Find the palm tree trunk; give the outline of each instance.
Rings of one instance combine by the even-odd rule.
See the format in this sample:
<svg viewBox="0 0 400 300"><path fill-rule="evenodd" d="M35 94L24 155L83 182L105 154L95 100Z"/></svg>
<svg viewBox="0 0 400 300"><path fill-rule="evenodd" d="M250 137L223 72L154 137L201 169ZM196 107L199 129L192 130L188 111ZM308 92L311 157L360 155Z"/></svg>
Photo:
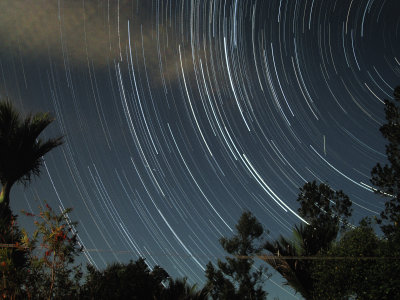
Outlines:
<svg viewBox="0 0 400 300"><path fill-rule="evenodd" d="M9 197L12 185L10 182L6 182L2 187L0 195L0 205L10 206L9 205L9 201L10 201Z"/></svg>
<svg viewBox="0 0 400 300"><path fill-rule="evenodd" d="M11 211L9 207L9 201L10 203L9 197L12 184L8 182L6 182L2 187L0 195L0 232L4 229L9 227L11 219L11 215L12 215Z"/></svg>

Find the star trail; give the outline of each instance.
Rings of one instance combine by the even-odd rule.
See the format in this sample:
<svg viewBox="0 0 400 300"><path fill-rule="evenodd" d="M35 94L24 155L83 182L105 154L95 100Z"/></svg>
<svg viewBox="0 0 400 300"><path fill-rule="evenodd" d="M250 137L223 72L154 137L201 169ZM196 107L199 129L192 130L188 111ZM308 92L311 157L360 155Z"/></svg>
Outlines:
<svg viewBox="0 0 400 300"><path fill-rule="evenodd" d="M44 136L65 135L65 144L46 155L42 175L28 187L13 188L11 206L15 212L28 208L33 211L45 200L54 207L74 207L71 219L78 221L79 238L85 248L84 259L101 269L113 261L123 262L143 256L150 267L159 264L173 276L187 276L191 282L204 283L204 269L207 262L226 256L217 239L233 234L236 223L243 210L250 210L270 232L271 239L281 234L290 235L292 226L305 221L297 213L297 195L301 186L308 181L326 182L334 189L341 189L352 198L354 211L351 222L356 223L363 217L378 214L382 209L384 200L375 195L369 181L371 168L378 162L385 162L385 142L378 129L384 121L384 99L392 99L393 88L400 83L400 2L396 0L81 0L37 1L3 0L0 4L0 97L9 97L22 112L50 111L56 119ZM283 298L294 299L293 293L273 277L275 284L268 282L266 290Z"/></svg>

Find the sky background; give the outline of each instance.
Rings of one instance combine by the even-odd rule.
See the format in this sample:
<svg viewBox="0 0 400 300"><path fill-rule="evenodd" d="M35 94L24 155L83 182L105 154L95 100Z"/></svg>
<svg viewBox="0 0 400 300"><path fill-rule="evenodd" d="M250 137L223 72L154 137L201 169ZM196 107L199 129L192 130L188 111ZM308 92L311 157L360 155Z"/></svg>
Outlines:
<svg viewBox="0 0 400 300"><path fill-rule="evenodd" d="M16 186L11 193L11 206L16 213L22 209L35 211L45 199L52 207L73 207L72 219L78 221L79 236L87 251L84 258L101 269L113 261L125 262L143 255L150 266L161 265L174 277L188 276L191 282L204 283L204 267L209 262L226 255L217 241L233 234L235 224L244 210L250 210L270 233L270 240L280 235L290 236L293 225L299 223L297 196L300 187L307 181L327 182L333 189L341 189L352 198L354 211L351 221L356 224L361 217L375 215L383 209L383 200L373 194L369 187L370 170L376 163L385 161L385 141L378 131L384 122L383 99L391 99L394 87L400 84L400 2L396 0L137 0L73 0L45 1L1 0L0 5L0 97L9 97L21 112L51 111L56 120L42 136L65 135L65 144L46 155L42 176L26 188ZM282 299L296 299L286 287L280 287L281 278L275 277L265 285L272 298L277 295ZM21 218L20 222L27 227L32 223Z"/></svg>

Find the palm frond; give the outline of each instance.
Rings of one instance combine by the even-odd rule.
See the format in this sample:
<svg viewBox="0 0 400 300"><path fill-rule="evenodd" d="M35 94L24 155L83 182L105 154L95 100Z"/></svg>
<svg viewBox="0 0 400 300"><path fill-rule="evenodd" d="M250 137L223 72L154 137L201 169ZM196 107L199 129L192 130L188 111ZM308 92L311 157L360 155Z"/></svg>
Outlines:
<svg viewBox="0 0 400 300"><path fill-rule="evenodd" d="M311 279L308 273L308 262L303 260L295 259L287 259L281 257L295 257L307 255L307 250L305 246L306 239L305 228L303 225L295 226L293 233L293 239L289 240L281 235L278 239L272 242L268 241L263 247L273 255L271 256L265 256L261 258L279 273L287 281L283 284L290 286L298 292L305 298L308 299L310 293L309 290L312 284Z"/></svg>
<svg viewBox="0 0 400 300"><path fill-rule="evenodd" d="M10 101L3 101L5 102L0 102L0 139L4 139L11 135L14 128L19 127L20 117L19 113L15 110Z"/></svg>
<svg viewBox="0 0 400 300"><path fill-rule="evenodd" d="M38 113L34 115L30 114L23 118L15 109L10 101L0 102L0 181L3 186L7 182L11 185L16 182L20 182L25 184L31 181L32 177L40 175L40 169L43 163L43 156L51 150L62 144L62 137L48 139L43 141L39 136L54 120L49 113Z"/></svg>

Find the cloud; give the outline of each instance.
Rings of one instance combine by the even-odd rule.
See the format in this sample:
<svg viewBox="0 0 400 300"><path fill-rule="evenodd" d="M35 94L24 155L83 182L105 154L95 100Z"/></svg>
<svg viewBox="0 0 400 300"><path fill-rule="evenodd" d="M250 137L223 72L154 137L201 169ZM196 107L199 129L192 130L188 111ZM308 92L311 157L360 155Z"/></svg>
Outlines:
<svg viewBox="0 0 400 300"><path fill-rule="evenodd" d="M66 62L73 66L86 66L89 61L96 69L105 68L115 60L121 60L126 61L126 48L128 44L128 20L130 25L130 35L134 61L137 55L139 61L143 62L142 51L144 49L147 70L154 80L161 79L160 66L160 58L163 65L163 76L170 80L177 76L176 65L180 66L178 50L178 39L165 15L157 21L148 0L138 5L137 1L119 0L87 1L77 0L59 1L37 0L1 0L0 5L0 55L20 55L25 61L41 59L46 60L50 59L59 64ZM191 62L191 56L183 58L185 66Z"/></svg>

